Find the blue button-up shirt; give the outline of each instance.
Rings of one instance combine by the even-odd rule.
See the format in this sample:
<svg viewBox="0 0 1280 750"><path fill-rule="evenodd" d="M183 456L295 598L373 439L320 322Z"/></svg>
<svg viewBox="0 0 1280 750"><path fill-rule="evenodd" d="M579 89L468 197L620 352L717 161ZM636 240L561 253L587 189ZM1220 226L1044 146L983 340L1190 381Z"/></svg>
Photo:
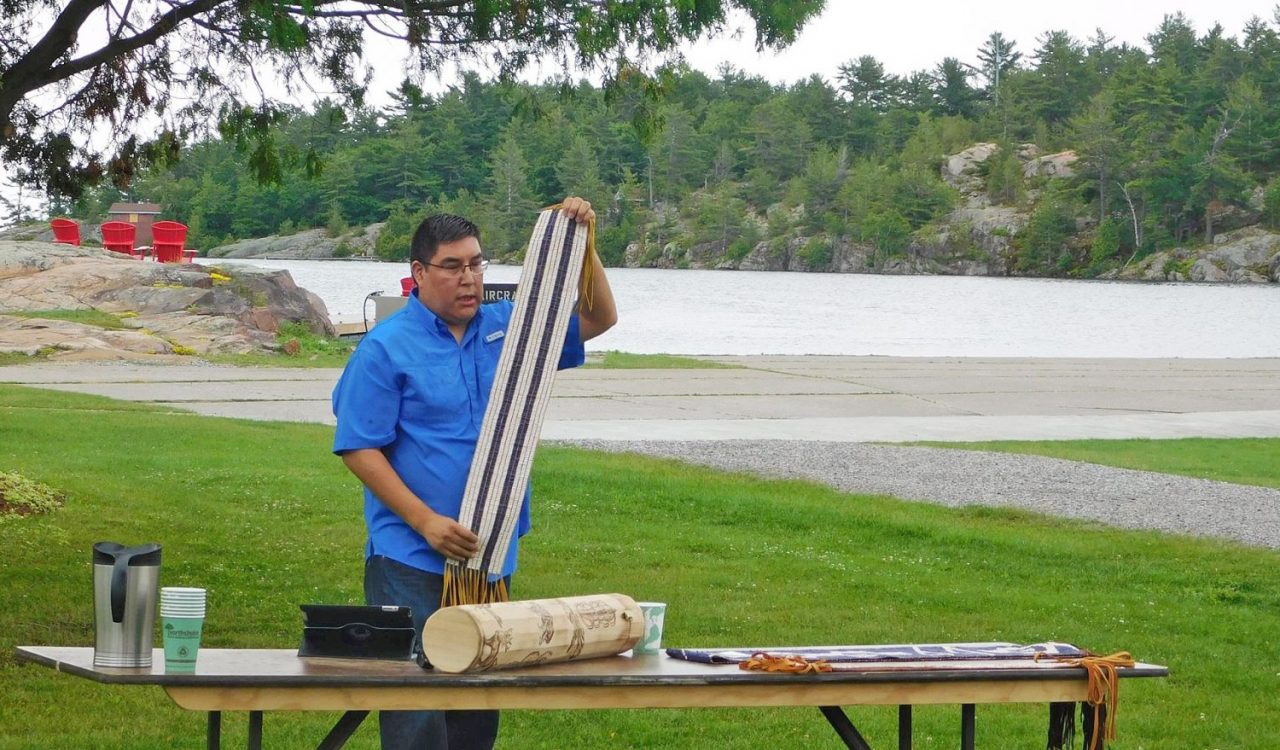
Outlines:
<svg viewBox="0 0 1280 750"><path fill-rule="evenodd" d="M480 306L459 344L445 322L414 298L410 298L402 310L382 321L366 335L350 359L331 397L337 423L333 451L338 454L367 447L381 449L403 482L434 511L456 520L513 307L507 300ZM446 559L365 487L364 515L369 533L365 556L382 555L419 570L443 574ZM559 363L561 369L581 365L585 358L577 315L572 316ZM525 493L517 528L517 539L530 529L529 491ZM518 543L513 540L502 570L504 576L515 571Z"/></svg>

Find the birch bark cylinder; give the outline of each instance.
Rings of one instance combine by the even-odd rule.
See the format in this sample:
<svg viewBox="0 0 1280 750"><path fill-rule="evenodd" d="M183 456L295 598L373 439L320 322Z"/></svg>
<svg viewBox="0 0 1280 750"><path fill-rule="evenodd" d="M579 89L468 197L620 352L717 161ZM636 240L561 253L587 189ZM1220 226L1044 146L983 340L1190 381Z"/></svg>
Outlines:
<svg viewBox="0 0 1280 750"><path fill-rule="evenodd" d="M644 633L643 611L633 599L623 594L612 593L585 596L444 607L428 618L423 629L423 652L434 669L449 673L474 672L614 655L633 648Z"/></svg>

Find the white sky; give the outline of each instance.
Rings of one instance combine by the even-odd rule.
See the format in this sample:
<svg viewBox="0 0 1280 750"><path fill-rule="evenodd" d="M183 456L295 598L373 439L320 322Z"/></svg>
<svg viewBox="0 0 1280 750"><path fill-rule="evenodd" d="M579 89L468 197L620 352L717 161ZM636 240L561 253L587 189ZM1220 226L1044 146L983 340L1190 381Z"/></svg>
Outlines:
<svg viewBox="0 0 1280 750"><path fill-rule="evenodd" d="M816 72L834 83L838 65L866 54L876 57L890 73L901 75L932 68L946 56L976 63L976 53L993 31L1000 31L1028 60L1037 46L1037 37L1050 30L1064 30L1085 43L1100 27L1119 44L1125 42L1146 48L1145 37L1157 29L1164 16L1181 11L1200 35L1219 22L1227 35L1242 39L1244 23L1254 15L1274 25L1275 1L1223 0L1077 0L1045 2L1038 0L829 0L822 16L806 25L796 43L779 54L755 52L749 30L740 40L720 39L700 42L685 53L692 67L712 74L723 60L777 83L794 83Z"/></svg>
<svg viewBox="0 0 1280 750"><path fill-rule="evenodd" d="M1146 48L1145 37L1156 30L1165 15L1182 11L1200 36L1218 22L1227 36L1242 39L1245 21L1256 15L1275 27L1274 12L1278 4L1273 0L1078 0L1045 2L1038 0L829 0L823 15L807 24L795 44L780 53L756 53L753 42L754 36L745 13L734 19L725 35L686 47L684 56L692 67L713 76L721 63L727 61L739 69L777 83L793 84L816 72L835 85L838 65L866 54L876 57L890 73L901 75L932 68L948 56L975 64L977 51L993 31L1000 31L1029 62L1040 35L1049 30L1064 30L1086 44L1099 27L1116 41ZM403 76L402 56L385 47L374 59L376 78L370 92L373 103L382 103L385 90L395 87ZM542 80L560 72L555 64L528 71L525 80ZM427 90L439 90L434 80L426 81Z"/></svg>

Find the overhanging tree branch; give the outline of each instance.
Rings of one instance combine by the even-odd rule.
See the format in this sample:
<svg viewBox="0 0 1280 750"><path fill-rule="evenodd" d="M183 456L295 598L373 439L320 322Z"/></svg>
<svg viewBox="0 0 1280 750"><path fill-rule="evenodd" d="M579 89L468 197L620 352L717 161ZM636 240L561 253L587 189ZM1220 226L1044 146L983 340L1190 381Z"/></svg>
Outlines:
<svg viewBox="0 0 1280 750"><path fill-rule="evenodd" d="M585 68L611 69L633 54L647 61L707 32L721 31L727 11L736 7L755 21L757 46L784 46L793 40L801 25L820 10L823 0L649 0L621 3L611 0L273 0L65 0L59 9L46 0L2 0L8 13L0 20L0 155L52 191L73 195L107 175L125 185L141 161L175 143L171 133L138 139L131 132L146 114L162 115L168 127L185 134L207 127L214 112L247 123L260 147L269 141L264 125L280 107L260 85L257 112L243 105L241 87L254 89L260 69L269 68L282 78L288 93L312 74L328 80L351 106L362 103L368 72L362 61L367 35L404 40L417 58L419 71L439 70L449 63L488 59L500 75L511 75L538 59L574 60ZM109 147L91 146L88 134L99 120L113 123ZM105 42L77 57L76 42L105 35ZM172 110L170 101L190 99L195 105ZM103 30L80 34L97 18ZM39 28L45 31L33 42L28 41Z"/></svg>

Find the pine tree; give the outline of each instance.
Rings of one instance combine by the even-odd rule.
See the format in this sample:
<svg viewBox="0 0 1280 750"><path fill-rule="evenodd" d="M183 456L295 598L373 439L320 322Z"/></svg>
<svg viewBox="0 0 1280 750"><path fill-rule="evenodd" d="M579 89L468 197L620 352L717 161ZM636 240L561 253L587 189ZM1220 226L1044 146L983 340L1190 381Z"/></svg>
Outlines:
<svg viewBox="0 0 1280 750"><path fill-rule="evenodd" d="M604 207L608 205L609 191L600 176L598 162L594 148L584 136L578 134L573 137L568 150L563 155L557 165L557 175L563 192L567 195L574 195L584 198L601 209L596 212L599 217L604 218Z"/></svg>
<svg viewBox="0 0 1280 750"><path fill-rule="evenodd" d="M505 257L521 254L524 249L522 240L527 236L537 205L528 183L525 158L514 131L508 131L492 154L490 161L491 172L489 194L483 204L488 210L489 224L484 244L488 252L494 257Z"/></svg>
<svg viewBox="0 0 1280 750"><path fill-rule="evenodd" d="M1006 78L1008 74L1017 68L1022 56L1016 49L1016 42L1006 39L1000 31L991 33L977 54L980 64L977 69L978 74L982 76L986 82L985 92L996 108L1000 106L1000 87L1002 78Z"/></svg>
<svg viewBox="0 0 1280 750"><path fill-rule="evenodd" d="M1111 211L1110 190L1112 185L1120 176L1123 167L1124 149L1120 131L1113 118L1114 109L1112 95L1105 90L1094 97L1087 111L1073 119L1071 123L1082 172L1094 178L1099 222L1103 222Z"/></svg>

